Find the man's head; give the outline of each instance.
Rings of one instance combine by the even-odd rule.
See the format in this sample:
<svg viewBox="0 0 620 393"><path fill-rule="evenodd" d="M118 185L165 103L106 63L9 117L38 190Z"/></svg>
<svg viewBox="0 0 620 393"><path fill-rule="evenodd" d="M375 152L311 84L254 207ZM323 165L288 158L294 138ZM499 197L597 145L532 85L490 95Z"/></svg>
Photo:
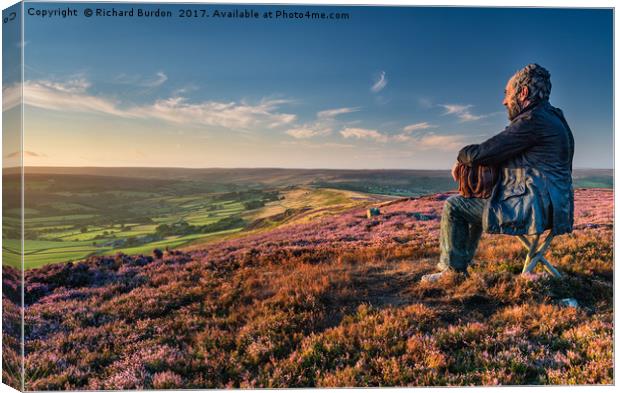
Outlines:
<svg viewBox="0 0 620 393"><path fill-rule="evenodd" d="M514 74L508 82L505 89L505 95L503 103L507 108L509 120L513 120L525 107L532 103L536 103L544 100L548 100L551 88L550 73L544 68L537 64L529 64Z"/></svg>

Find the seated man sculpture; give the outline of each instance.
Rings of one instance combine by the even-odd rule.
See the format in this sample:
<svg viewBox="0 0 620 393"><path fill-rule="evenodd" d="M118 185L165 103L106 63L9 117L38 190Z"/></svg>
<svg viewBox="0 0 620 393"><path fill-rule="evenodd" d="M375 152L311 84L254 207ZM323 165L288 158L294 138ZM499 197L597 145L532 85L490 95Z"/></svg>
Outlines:
<svg viewBox="0 0 620 393"><path fill-rule="evenodd" d="M572 232L573 212L572 163L574 151L574 138L561 110L549 104L551 84L549 71L537 64L530 64L514 74L507 83L503 103L507 109L510 123L503 131L480 144L469 145L462 148L452 169L452 175L456 182L456 169L459 163L470 166L482 165L497 166L499 177L488 198L467 198L461 195L450 196L445 202L441 219L439 272L422 276L423 281L436 281L449 270L465 273L474 256L482 232L498 234L523 235L541 234L548 228L555 235Z"/></svg>

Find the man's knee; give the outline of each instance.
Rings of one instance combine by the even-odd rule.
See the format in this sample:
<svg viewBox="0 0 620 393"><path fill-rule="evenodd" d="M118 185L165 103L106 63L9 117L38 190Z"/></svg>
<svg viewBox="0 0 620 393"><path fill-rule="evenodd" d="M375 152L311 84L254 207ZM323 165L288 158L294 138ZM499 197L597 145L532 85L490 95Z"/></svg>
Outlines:
<svg viewBox="0 0 620 393"><path fill-rule="evenodd" d="M451 217L460 212L462 205L462 200L464 197L460 195L453 195L446 199L444 204L443 211L443 215L446 216Z"/></svg>
<svg viewBox="0 0 620 393"><path fill-rule="evenodd" d="M455 217L459 217L464 219L471 224L475 224L482 225L482 219L485 200L477 198L466 198L461 195L453 195L446 199L443 209L443 217L446 219L451 219Z"/></svg>

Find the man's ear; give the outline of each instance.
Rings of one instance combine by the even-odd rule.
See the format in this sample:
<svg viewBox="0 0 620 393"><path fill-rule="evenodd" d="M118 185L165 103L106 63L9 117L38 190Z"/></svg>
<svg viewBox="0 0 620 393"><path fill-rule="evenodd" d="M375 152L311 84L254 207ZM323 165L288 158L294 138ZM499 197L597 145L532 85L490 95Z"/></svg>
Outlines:
<svg viewBox="0 0 620 393"><path fill-rule="evenodd" d="M523 86L520 91L518 95L519 100L522 102L526 100L528 98L529 94L529 90L528 86Z"/></svg>

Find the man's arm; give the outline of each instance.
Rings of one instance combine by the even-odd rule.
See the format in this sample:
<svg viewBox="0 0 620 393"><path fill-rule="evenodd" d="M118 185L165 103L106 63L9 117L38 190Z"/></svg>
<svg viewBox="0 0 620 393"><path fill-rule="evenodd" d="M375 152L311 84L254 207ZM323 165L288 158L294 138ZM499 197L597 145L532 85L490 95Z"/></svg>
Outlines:
<svg viewBox="0 0 620 393"><path fill-rule="evenodd" d="M503 131L480 144L468 145L461 149L458 155L458 161L468 166L477 165L496 165L508 159L529 148L535 143L536 137L532 119L531 116L524 116L510 123Z"/></svg>

